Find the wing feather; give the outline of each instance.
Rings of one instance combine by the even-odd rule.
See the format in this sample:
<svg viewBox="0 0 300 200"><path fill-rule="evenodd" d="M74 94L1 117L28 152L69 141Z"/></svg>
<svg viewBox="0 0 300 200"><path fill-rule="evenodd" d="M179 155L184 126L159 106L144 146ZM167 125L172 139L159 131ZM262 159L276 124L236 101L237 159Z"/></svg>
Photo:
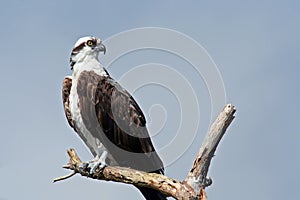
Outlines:
<svg viewBox="0 0 300 200"><path fill-rule="evenodd" d="M74 122L72 119L71 114L70 108L69 105L69 97L71 89L72 83L72 78L68 76L69 77L65 77L63 81L62 92L62 96L63 104L65 115L70 126L75 129Z"/></svg>
<svg viewBox="0 0 300 200"><path fill-rule="evenodd" d="M83 71L80 76L77 83L77 91L79 95L79 104L83 121L86 127L94 137L98 138L104 145L121 166L159 173L163 173L163 164L157 153L156 153L147 130L145 117L141 109L131 95L109 76L100 76L92 71Z"/></svg>

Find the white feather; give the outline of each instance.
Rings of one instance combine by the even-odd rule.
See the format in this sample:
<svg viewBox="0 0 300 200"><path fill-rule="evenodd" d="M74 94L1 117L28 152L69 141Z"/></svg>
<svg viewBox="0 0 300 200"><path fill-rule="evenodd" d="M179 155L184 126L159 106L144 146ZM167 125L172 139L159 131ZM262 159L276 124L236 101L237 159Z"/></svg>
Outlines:
<svg viewBox="0 0 300 200"><path fill-rule="evenodd" d="M72 81L72 85L69 98L70 104L70 108L72 120L75 122L79 132L80 132L79 136L82 137L83 141L86 141L86 144L91 151L95 151L98 157L105 151L107 151L103 144L99 140L98 138L93 137L93 136L86 127L83 121L80 111L79 104L79 100L77 90L77 85L78 79L82 71L93 71L101 76L108 76L103 67L98 60L98 52L94 51L88 47L84 47L76 56L76 62L73 68ZM83 42L89 39L91 37L85 37L78 40L75 45L79 45ZM109 156L111 161L115 162L111 156ZM102 134L104 133L99 133Z"/></svg>

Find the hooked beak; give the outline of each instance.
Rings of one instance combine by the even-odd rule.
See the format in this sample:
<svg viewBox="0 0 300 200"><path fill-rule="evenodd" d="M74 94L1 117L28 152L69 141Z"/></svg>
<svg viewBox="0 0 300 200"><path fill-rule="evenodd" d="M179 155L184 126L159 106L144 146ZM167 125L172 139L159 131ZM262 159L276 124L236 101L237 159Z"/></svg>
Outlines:
<svg viewBox="0 0 300 200"><path fill-rule="evenodd" d="M102 51L105 55L106 52L106 48L102 43L101 41L96 47L96 48L100 53Z"/></svg>

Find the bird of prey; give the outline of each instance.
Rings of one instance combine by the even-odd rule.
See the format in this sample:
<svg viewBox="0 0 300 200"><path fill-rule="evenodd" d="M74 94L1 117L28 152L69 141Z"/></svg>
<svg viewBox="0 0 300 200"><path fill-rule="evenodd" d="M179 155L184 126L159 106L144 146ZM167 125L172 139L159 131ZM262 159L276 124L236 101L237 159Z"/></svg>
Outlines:
<svg viewBox="0 0 300 200"><path fill-rule="evenodd" d="M101 51L105 54L106 49L99 38L89 36L78 39L71 53L70 62L70 66L72 71L72 76L65 77L63 81L62 95L65 114L69 124L77 133L87 146L94 156L94 163L90 166L93 170L97 167L103 168L106 165L116 165L154 173L164 174L164 168L161 160L154 148L147 130L145 116L135 100L118 82L113 79L99 61L98 56ZM146 199L152 200L159 199L167 199L164 195L158 191L148 188L138 187Z"/></svg>

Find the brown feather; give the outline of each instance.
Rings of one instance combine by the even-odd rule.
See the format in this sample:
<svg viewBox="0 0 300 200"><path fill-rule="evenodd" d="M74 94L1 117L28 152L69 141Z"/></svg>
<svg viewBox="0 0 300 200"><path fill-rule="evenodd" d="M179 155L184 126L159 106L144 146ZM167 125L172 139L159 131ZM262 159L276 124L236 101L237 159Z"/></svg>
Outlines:
<svg viewBox="0 0 300 200"><path fill-rule="evenodd" d="M79 105L84 124L93 136L99 139L117 161L120 166L129 167L146 171L151 171L159 173L163 173L163 164L156 152L152 143L146 127L146 121L141 109L131 95L109 76L100 76L92 71L82 71L78 79L77 86L77 90L79 98Z"/></svg>
<svg viewBox="0 0 300 200"><path fill-rule="evenodd" d="M63 81L62 93L62 97L65 114L66 117L69 124L75 131L86 144L87 144L87 141L83 134L82 134L74 121L73 121L71 112L70 108L70 104L69 97L72 85L72 78L70 77L65 77ZM91 151L94 156L98 155L97 154L91 147L90 149ZM108 163L112 163L112 159L110 155L109 154L109 159ZM116 165L114 162L113 165Z"/></svg>
<svg viewBox="0 0 300 200"><path fill-rule="evenodd" d="M72 79L69 77L65 77L63 81L62 93L62 97L64 109L67 120L70 126L73 128L75 127L71 115L69 104L69 97L72 84Z"/></svg>

